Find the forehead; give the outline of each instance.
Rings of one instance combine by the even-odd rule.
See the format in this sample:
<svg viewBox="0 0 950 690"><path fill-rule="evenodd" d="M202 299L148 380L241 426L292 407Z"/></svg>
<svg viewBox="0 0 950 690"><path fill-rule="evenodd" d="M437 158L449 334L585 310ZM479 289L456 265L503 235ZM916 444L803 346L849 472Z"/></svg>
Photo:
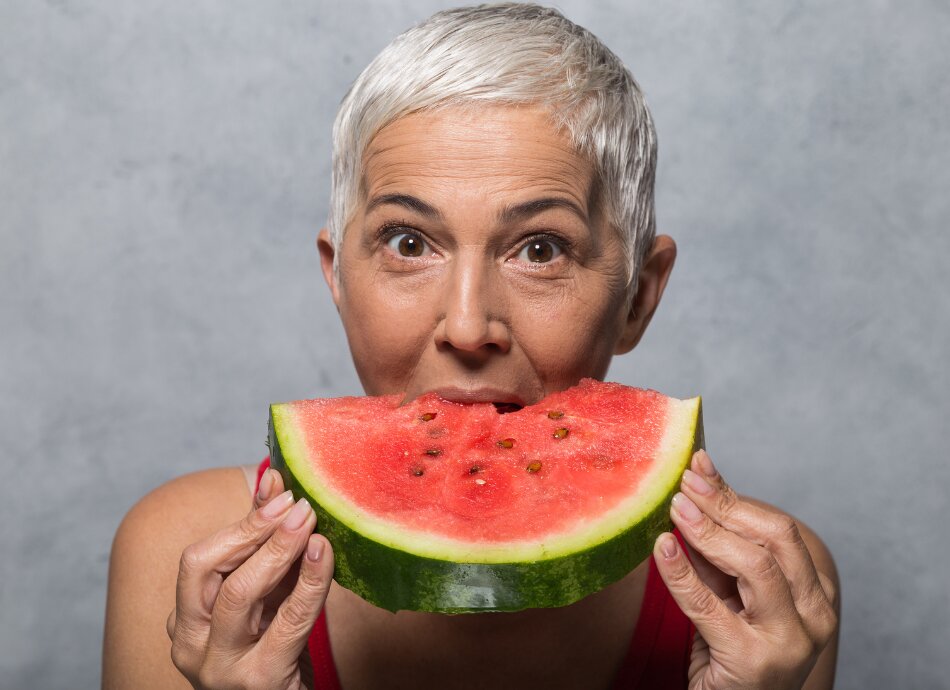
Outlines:
<svg viewBox="0 0 950 690"><path fill-rule="evenodd" d="M495 199L499 200L543 195L563 196L589 213L595 173L587 158L574 149L567 130L555 126L547 112L541 108L487 105L471 107L449 107L406 115L383 128L372 140L364 155L361 197L363 201L382 195L405 192L410 188L437 199L457 201Z"/></svg>

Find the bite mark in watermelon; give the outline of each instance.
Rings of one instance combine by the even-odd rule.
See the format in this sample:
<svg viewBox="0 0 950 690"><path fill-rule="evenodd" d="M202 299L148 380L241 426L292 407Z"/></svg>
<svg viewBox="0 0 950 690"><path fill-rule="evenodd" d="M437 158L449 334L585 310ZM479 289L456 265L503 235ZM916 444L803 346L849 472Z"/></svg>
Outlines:
<svg viewBox="0 0 950 690"><path fill-rule="evenodd" d="M586 379L578 385L519 410L502 414L491 404L457 404L430 393L402 406L402 396L304 400L270 406L269 440L272 462L296 496L307 496L318 515L318 527L334 548L336 581L375 605L394 611L402 609L459 613L559 606L570 604L625 576L650 554L656 535L669 528L669 502L694 451L703 445L700 397L681 401L652 391Z"/></svg>

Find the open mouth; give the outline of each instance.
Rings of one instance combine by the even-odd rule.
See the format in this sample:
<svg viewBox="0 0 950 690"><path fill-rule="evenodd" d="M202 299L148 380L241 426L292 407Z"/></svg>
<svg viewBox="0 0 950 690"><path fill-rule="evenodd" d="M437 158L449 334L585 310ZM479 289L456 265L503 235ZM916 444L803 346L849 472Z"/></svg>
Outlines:
<svg viewBox="0 0 950 690"><path fill-rule="evenodd" d="M522 406L516 403L504 402L495 402L491 404L493 404L496 410L500 414L504 414L517 411L523 408Z"/></svg>

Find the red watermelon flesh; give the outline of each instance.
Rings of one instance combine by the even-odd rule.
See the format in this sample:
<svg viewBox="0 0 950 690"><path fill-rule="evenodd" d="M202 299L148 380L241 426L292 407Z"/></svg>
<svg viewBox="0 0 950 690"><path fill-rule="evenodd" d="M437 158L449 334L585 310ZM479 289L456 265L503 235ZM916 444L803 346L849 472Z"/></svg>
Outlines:
<svg viewBox="0 0 950 690"><path fill-rule="evenodd" d="M317 473L331 478L334 489L393 525L470 542L536 540L548 534L567 531L577 523L617 505L634 490L659 445L667 414L666 398L653 392L630 389L627 395L587 394L589 384L547 397L543 403L501 415L492 404L457 404L428 394L400 408L400 396L376 398L368 404L357 399L351 408L343 401L302 401L297 404ZM320 408L330 404L335 407L332 428ZM631 429L630 419L639 420ZM363 498L373 497L368 506Z"/></svg>

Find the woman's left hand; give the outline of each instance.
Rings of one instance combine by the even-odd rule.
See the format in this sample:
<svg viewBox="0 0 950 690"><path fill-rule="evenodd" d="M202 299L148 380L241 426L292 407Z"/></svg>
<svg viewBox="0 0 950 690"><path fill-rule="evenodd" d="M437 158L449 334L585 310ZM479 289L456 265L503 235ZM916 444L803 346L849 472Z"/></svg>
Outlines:
<svg viewBox="0 0 950 690"><path fill-rule="evenodd" d="M697 628L689 670L689 690L728 688L802 689L823 649L835 636L839 622L834 603L836 595L833 580L819 572L794 520L786 514L740 498L719 475L705 451L697 451L682 479L681 492L674 497L671 517L694 553L690 562L671 533L659 536L653 549L658 570L676 602Z"/></svg>

